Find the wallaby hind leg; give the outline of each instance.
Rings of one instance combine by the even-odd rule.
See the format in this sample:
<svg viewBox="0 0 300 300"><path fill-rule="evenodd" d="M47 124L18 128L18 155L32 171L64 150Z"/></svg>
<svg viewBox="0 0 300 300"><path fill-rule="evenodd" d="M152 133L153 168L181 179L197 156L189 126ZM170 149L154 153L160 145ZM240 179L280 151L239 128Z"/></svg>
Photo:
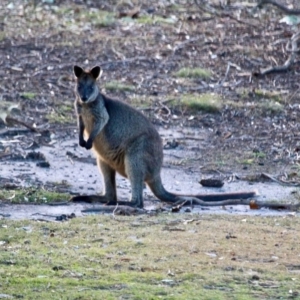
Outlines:
<svg viewBox="0 0 300 300"><path fill-rule="evenodd" d="M75 196L71 198L71 201L75 202L100 203L106 203L109 205L115 205L117 204L116 183L115 179L116 171L103 161L101 159L97 158L97 163L103 177L104 189L103 195L93 195Z"/></svg>
<svg viewBox="0 0 300 300"><path fill-rule="evenodd" d="M143 208L143 189L144 185L145 169L143 166L143 160L139 157L139 153L135 153L133 154L127 154L125 157L125 169L126 173L131 185L131 198L129 203L128 201L128 205L140 208Z"/></svg>

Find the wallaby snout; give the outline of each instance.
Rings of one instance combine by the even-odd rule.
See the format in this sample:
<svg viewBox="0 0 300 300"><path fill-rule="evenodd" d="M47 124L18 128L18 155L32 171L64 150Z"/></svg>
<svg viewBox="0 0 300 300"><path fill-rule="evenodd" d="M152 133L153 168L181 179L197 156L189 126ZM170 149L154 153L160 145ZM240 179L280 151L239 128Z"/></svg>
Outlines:
<svg viewBox="0 0 300 300"><path fill-rule="evenodd" d="M80 96L80 97L83 102L87 102L87 101L89 97L87 95L84 95Z"/></svg>

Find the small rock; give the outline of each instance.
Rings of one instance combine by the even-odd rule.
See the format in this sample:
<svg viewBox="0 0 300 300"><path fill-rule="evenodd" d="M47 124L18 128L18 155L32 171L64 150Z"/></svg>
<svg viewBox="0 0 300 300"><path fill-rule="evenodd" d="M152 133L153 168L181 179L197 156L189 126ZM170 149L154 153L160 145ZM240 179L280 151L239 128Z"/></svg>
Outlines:
<svg viewBox="0 0 300 300"><path fill-rule="evenodd" d="M219 188L223 186L224 184L223 180L216 178L210 178L206 179L203 179L198 182L203 186L208 187L212 187Z"/></svg>
<svg viewBox="0 0 300 300"><path fill-rule="evenodd" d="M50 167L50 163L46 161L42 161L40 162L39 162L35 165L42 168L49 168Z"/></svg>
<svg viewBox="0 0 300 300"><path fill-rule="evenodd" d="M28 152L25 158L27 160L38 161L36 160L41 161L46 161L46 159L43 153L39 152L31 151L33 152Z"/></svg>

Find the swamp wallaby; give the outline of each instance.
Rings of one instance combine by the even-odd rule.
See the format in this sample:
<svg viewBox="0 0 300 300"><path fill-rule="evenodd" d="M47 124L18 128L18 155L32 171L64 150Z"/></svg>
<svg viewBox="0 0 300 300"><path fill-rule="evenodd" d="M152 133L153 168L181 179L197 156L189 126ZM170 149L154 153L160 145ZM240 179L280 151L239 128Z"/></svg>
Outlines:
<svg viewBox="0 0 300 300"><path fill-rule="evenodd" d="M98 166L103 176L105 191L102 196L97 195L83 196L74 196L71 200L75 202L100 202L114 205L117 204L116 182L115 177L117 172L130 180L132 192L131 197L131 201L118 201L119 204L139 207L143 208L143 186L145 182L157 198L164 202L175 203L190 200L196 204L200 204L204 201L210 200L243 199L255 196L255 192L246 192L211 194L197 195L189 196L177 195L166 191L162 184L160 173L163 161L163 152L162 141L156 129L151 123L142 113L121 101L109 99L104 95L100 93L99 88L96 82L101 70L99 66L94 67L89 71L84 71L80 66L74 66L74 72L77 80L75 91L76 95L75 106L78 118L79 136L79 145L87 149L93 149L96 154Z"/></svg>

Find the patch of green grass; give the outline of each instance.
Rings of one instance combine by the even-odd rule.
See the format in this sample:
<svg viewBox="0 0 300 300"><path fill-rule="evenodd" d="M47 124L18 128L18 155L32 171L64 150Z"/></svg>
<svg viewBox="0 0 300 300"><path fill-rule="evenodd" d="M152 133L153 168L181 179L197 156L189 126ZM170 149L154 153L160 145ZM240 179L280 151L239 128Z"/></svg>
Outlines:
<svg viewBox="0 0 300 300"><path fill-rule="evenodd" d="M284 110L284 106L280 103L273 100L267 100L265 101L258 106L265 112L269 112L275 114L280 113Z"/></svg>
<svg viewBox="0 0 300 300"><path fill-rule="evenodd" d="M259 150L259 152L255 152L254 155L256 158L266 158L266 154L264 152L260 152Z"/></svg>
<svg viewBox="0 0 300 300"><path fill-rule="evenodd" d="M183 95L180 101L172 101L171 103L177 105L179 104L183 109L187 109L193 111L201 111L213 113L218 112L221 110L222 106L221 97L215 94L211 94L207 93L208 94L189 94Z"/></svg>
<svg viewBox="0 0 300 300"><path fill-rule="evenodd" d="M260 99L269 99L275 102L280 102L281 104L284 100L281 93L280 92L264 90L260 89L257 89L253 91L254 95L255 98Z"/></svg>
<svg viewBox="0 0 300 300"><path fill-rule="evenodd" d="M260 161L261 161L266 158L266 154L263 152L260 151L256 152L246 152L244 153L244 157L237 160L238 163L245 165L251 165L256 164Z"/></svg>
<svg viewBox="0 0 300 300"><path fill-rule="evenodd" d="M2 32L0 32L0 42L4 40L6 37L6 35L4 31Z"/></svg>
<svg viewBox="0 0 300 300"><path fill-rule="evenodd" d="M140 97L132 96L134 97L130 97L130 105L131 105L137 108L144 109L151 107L151 98L149 97Z"/></svg>
<svg viewBox="0 0 300 300"><path fill-rule="evenodd" d="M258 100L256 101L260 102L263 100L271 100L275 102L283 103L285 100L284 96L283 98L284 93L280 91L270 91L262 89L255 89L243 88L239 88L237 89L236 90L237 94L243 99L249 99Z"/></svg>
<svg viewBox="0 0 300 300"><path fill-rule="evenodd" d="M143 15L136 19L135 20L136 22L142 24L148 24L152 25L157 24L175 24L177 21L177 19L173 18L164 18L160 16L157 16Z"/></svg>
<svg viewBox="0 0 300 300"><path fill-rule="evenodd" d="M181 69L175 73L175 76L183 78L194 78L209 79L211 76L211 71L206 69L200 68L188 68L186 67Z"/></svg>
<svg viewBox="0 0 300 300"><path fill-rule="evenodd" d="M55 13L59 18L60 20L64 20L67 27L72 27L74 24L73 18L79 23L90 23L98 27L109 27L115 24L116 20L113 13L106 11L93 8L89 9L76 8L76 6L61 6L54 9Z"/></svg>
<svg viewBox="0 0 300 300"><path fill-rule="evenodd" d="M63 193L62 193L46 190L35 188L25 188L23 189L18 189L12 190L0 189L0 198L2 201L14 203L47 203L67 201L70 197L70 195Z"/></svg>
<svg viewBox="0 0 300 300"><path fill-rule="evenodd" d="M107 11L97 10L91 10L87 11L84 11L80 14L79 19L80 17L81 21L86 20L94 25L95 25L98 27L109 27L114 25L116 21L114 14Z"/></svg>
<svg viewBox="0 0 300 300"><path fill-rule="evenodd" d="M118 216L100 215L72 219L66 222L50 222L46 223L29 220L15 221L0 218L0 271L1 293L21 299L163 299L167 300L206 299L226 300L233 299L249 300L260 299L288 299L290 295L289 290L298 291L299 285L296 274L289 271L299 266L298 258L295 254L300 236L300 218L294 220L252 216L219 215L217 219L215 215L194 215L162 214L150 217L149 215L131 216ZM226 238L229 233L234 239Z"/></svg>
<svg viewBox="0 0 300 300"><path fill-rule="evenodd" d="M244 165L252 165L254 162L255 161L254 158L249 158L247 159L239 160L239 164L240 163Z"/></svg>
<svg viewBox="0 0 300 300"><path fill-rule="evenodd" d="M30 92L25 92L21 94L22 97L30 100L34 99L36 95L36 93Z"/></svg>
<svg viewBox="0 0 300 300"><path fill-rule="evenodd" d="M263 90L259 90L251 91L247 89L237 89L237 93L240 97L240 101L235 101L225 100L224 103L231 107L240 108L245 106L249 109L254 110L259 113L264 115L267 114L279 114L284 111L284 103L285 99L283 97L282 93Z"/></svg>
<svg viewBox="0 0 300 300"><path fill-rule="evenodd" d="M59 124L73 123L74 121L74 117L73 113L74 109L72 105L59 105L52 110L51 113L47 114L46 118L48 119L50 123L61 123Z"/></svg>
<svg viewBox="0 0 300 300"><path fill-rule="evenodd" d="M102 17L97 19L96 21L95 19L94 25L96 25L98 27L109 27L114 25L116 21L114 17L111 15L106 15Z"/></svg>
<svg viewBox="0 0 300 300"><path fill-rule="evenodd" d="M135 87L132 85L125 84L121 82L117 81L111 81L104 84L104 88L109 91L115 92L122 91L126 91L131 92L135 90Z"/></svg>

